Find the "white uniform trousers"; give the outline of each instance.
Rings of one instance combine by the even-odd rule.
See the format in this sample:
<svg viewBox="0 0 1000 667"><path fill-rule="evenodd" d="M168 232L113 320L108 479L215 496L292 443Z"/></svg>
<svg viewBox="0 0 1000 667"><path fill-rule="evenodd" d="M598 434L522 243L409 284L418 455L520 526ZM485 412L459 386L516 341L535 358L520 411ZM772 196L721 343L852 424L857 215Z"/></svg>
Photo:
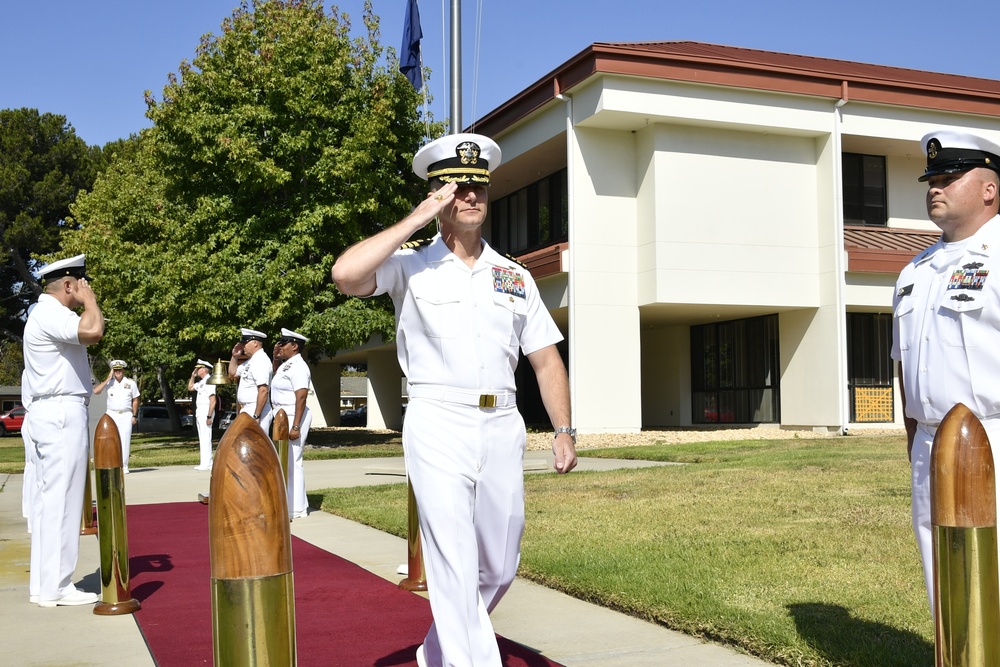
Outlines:
<svg viewBox="0 0 1000 667"><path fill-rule="evenodd" d="M27 531L31 533L33 498L35 491L35 468L34 443L30 436L27 415L22 424L21 434L25 451L25 464L22 488L22 516L26 519Z"/></svg>
<svg viewBox="0 0 1000 667"><path fill-rule="evenodd" d="M525 424L515 406L487 409L427 399L411 398L404 423L403 440L406 467L418 508L425 570L434 620L424 640L425 656L430 667L501 667L501 658L489 614L507 591L517 572L524 521L523 457L525 448Z"/></svg>
<svg viewBox="0 0 1000 667"><path fill-rule="evenodd" d="M934 614L933 530L931 519L931 504L930 475L931 453L934 436L933 429L919 423L911 452L911 515L913 528L922 562L926 589L931 611L932 619ZM990 441L994 460L994 472L997 477L996 488L1000 491L1000 419L988 419L982 421ZM1000 516L1000 494L998 494L998 516ZM998 568L1000 568L1000 554L998 554Z"/></svg>
<svg viewBox="0 0 1000 667"><path fill-rule="evenodd" d="M206 468L212 465L212 425L207 423L208 417L207 406L204 410L196 409L195 420L199 440L200 460L199 467Z"/></svg>
<svg viewBox="0 0 1000 667"><path fill-rule="evenodd" d="M29 411L30 433L34 442L36 482L33 502L29 586L29 595L38 595L41 600L56 600L75 591L72 579L78 559L85 482L89 469L89 429L87 408L83 403L55 398L33 402Z"/></svg>
<svg viewBox="0 0 1000 667"><path fill-rule="evenodd" d="M127 472L129 468L130 445L132 430L132 422L133 414L129 411L120 411L108 409L106 413L115 422L119 435L121 444L122 454L123 471Z"/></svg>
<svg viewBox="0 0 1000 667"><path fill-rule="evenodd" d="M306 406L300 425L300 435L298 439L289 439L289 457L285 467L288 471L287 489L288 510L290 517L301 517L307 515L308 505L305 488L304 477L303 452L311 425L312 418L311 411ZM296 416L295 405L280 405L274 404L267 415L261 419L261 424L268 436L273 438L273 419L279 410L284 410L287 416L289 429L294 425Z"/></svg>

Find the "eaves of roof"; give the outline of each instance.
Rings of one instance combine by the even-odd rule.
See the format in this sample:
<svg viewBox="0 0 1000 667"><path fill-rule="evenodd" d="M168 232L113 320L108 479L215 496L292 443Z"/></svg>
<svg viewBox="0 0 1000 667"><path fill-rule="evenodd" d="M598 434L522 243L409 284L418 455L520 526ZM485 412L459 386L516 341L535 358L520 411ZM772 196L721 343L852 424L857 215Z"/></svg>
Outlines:
<svg viewBox="0 0 1000 667"><path fill-rule="evenodd" d="M856 227L844 226L844 246L848 256L848 271L854 272L898 274L919 252L932 245L938 240L941 232L891 228Z"/></svg>
<svg viewBox="0 0 1000 667"><path fill-rule="evenodd" d="M878 65L686 41L672 42L594 43L475 123L476 132L496 135L563 93L596 74L626 75L826 97L835 100L858 101L1000 117L1000 81Z"/></svg>

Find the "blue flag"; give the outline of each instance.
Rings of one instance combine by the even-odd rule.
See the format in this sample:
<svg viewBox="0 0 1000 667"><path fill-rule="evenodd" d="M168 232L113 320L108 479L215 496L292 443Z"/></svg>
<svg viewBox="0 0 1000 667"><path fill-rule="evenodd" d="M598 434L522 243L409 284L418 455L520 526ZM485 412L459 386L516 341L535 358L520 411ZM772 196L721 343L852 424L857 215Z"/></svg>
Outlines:
<svg viewBox="0 0 1000 667"><path fill-rule="evenodd" d="M404 24L399 69L409 80L416 90L421 90L423 84L420 51L420 41L422 37L417 0L408 0Z"/></svg>

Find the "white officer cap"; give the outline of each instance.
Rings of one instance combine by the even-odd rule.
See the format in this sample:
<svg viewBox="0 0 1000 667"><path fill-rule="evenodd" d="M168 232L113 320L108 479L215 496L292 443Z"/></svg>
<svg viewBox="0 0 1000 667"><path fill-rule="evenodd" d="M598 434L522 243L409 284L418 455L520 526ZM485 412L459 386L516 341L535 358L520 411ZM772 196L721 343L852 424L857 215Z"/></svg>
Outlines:
<svg viewBox="0 0 1000 667"><path fill-rule="evenodd" d="M247 342L253 340L261 342L266 341L267 335L259 331L246 328L241 328L241 342Z"/></svg>
<svg viewBox="0 0 1000 667"><path fill-rule="evenodd" d="M964 172L976 168L988 168L1000 173L1000 145L985 137L963 131L939 129L926 134L920 141L927 158L926 172L917 180L923 182L936 175Z"/></svg>
<svg viewBox="0 0 1000 667"><path fill-rule="evenodd" d="M499 146L491 139L483 135L468 133L460 133L442 137L429 143L418 150L413 160L413 172L425 180L437 179L444 182L455 182L461 184L475 184L488 186L490 182L490 170L495 169L501 164L502 155Z"/></svg>
<svg viewBox="0 0 1000 667"><path fill-rule="evenodd" d="M212 363L199 358L197 360L196 367L205 367L209 369L213 369L213 365Z"/></svg>
<svg viewBox="0 0 1000 667"><path fill-rule="evenodd" d="M285 328L281 328L281 339L291 339L297 341L302 345L308 342L308 338L298 333L291 330Z"/></svg>
<svg viewBox="0 0 1000 667"><path fill-rule="evenodd" d="M52 280L68 276L76 278L85 278L90 281L90 277L86 275L85 254L81 254L76 256L56 261L39 270L39 277L43 280Z"/></svg>
<svg viewBox="0 0 1000 667"><path fill-rule="evenodd" d="M118 359L111 361L110 365L112 369L116 370L119 369L123 369L127 368L127 363L123 360Z"/></svg>

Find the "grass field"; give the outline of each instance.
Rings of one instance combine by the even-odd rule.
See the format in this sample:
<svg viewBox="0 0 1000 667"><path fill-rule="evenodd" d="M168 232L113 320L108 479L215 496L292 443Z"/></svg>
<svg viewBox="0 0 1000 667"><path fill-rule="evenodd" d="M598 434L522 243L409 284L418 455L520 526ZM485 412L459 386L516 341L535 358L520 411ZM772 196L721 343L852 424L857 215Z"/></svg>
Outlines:
<svg viewBox="0 0 1000 667"><path fill-rule="evenodd" d="M830 439L722 442L581 452L589 456L632 457L690 464L599 473L575 472L569 476L529 475L526 480L528 525L523 544L521 575L548 586L688 633L733 645L778 664L804 666L908 667L933 664L933 633L916 548L909 525L909 480L903 438L840 437ZM309 495L326 510L405 537L406 488L397 486L333 489Z"/></svg>

